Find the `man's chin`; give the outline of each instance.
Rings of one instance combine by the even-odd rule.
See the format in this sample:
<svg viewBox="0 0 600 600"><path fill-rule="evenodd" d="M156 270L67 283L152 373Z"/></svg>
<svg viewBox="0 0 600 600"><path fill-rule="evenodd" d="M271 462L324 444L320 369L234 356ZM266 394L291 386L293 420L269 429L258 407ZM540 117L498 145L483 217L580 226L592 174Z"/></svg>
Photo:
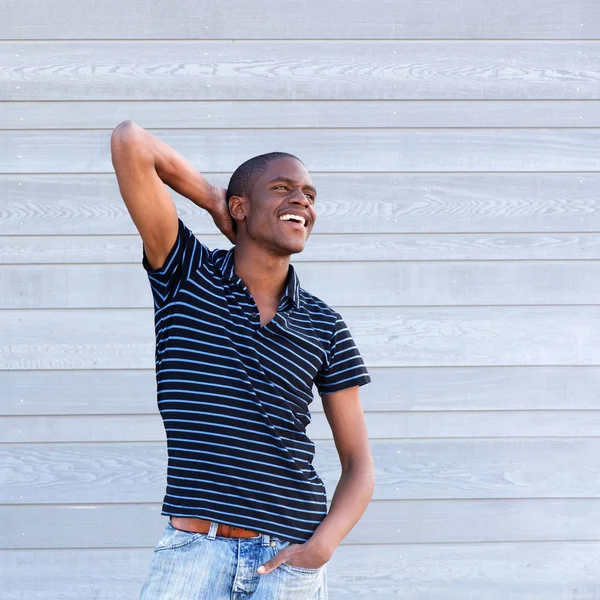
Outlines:
<svg viewBox="0 0 600 600"><path fill-rule="evenodd" d="M284 246L279 246L279 247L283 254L287 255L291 255L299 253L303 251L305 246L303 243L301 246L297 244L287 244Z"/></svg>
<svg viewBox="0 0 600 600"><path fill-rule="evenodd" d="M303 251L305 247L306 243L306 239L283 239L279 238L276 243L277 247L284 253L290 255L299 253Z"/></svg>

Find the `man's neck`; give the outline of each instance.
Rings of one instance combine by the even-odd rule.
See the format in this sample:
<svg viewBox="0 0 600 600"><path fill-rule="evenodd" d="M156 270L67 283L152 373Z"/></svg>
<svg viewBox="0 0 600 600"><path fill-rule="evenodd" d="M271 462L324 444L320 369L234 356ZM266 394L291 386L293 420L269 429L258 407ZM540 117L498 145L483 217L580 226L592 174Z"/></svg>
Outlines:
<svg viewBox="0 0 600 600"><path fill-rule="evenodd" d="M264 249L252 244L244 244L240 239L240 243L236 244L234 252L234 270L248 289L255 302L267 302L277 305L284 292L289 268L290 256L275 256Z"/></svg>

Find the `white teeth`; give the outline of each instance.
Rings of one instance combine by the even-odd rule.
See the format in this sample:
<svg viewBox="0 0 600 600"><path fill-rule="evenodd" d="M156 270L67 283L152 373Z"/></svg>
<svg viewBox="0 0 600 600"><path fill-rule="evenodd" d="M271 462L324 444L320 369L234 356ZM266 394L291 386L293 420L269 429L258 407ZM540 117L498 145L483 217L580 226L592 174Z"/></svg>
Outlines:
<svg viewBox="0 0 600 600"><path fill-rule="evenodd" d="M280 219L285 221L290 220L294 220L299 222L303 225L305 225L305 219L302 217L297 215L291 214L286 214L282 216L281 215Z"/></svg>

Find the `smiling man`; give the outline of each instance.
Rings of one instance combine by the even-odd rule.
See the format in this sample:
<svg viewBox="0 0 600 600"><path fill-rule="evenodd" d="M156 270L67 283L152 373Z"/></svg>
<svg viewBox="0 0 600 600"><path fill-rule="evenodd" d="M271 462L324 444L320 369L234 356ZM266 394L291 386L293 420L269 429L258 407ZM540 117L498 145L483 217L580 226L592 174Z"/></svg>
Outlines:
<svg viewBox="0 0 600 600"><path fill-rule="evenodd" d="M116 126L111 139L112 158L122 197L143 241L143 265L148 275L153 298L156 342L157 403L166 431L168 456L167 483L161 514L169 517L162 537L155 547L149 573L141 591L140 600L322 600L327 598L326 565L336 548L362 516L373 494L374 470L358 388L371 380L342 315L302 288L289 256L302 251L315 223L316 190L302 161L287 153L271 153L252 158L241 165L232 176L227 190L209 184L180 154L130 120ZM328 512L325 486L313 467L314 445L306 434L314 385L318 388L343 469ZM165 184L209 212L220 231L235 245L229 250L207 248L181 221Z"/></svg>

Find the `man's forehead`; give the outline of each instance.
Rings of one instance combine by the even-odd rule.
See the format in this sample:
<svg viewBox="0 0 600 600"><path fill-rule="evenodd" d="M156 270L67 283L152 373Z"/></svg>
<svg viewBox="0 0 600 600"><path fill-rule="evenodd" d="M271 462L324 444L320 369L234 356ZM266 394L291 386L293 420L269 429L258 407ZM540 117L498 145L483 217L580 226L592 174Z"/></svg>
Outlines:
<svg viewBox="0 0 600 600"><path fill-rule="evenodd" d="M306 184L311 185L312 181L309 173L302 163L295 159L278 159L273 161L268 165L261 178L264 182L270 182L279 179L285 179L292 180L298 184Z"/></svg>

